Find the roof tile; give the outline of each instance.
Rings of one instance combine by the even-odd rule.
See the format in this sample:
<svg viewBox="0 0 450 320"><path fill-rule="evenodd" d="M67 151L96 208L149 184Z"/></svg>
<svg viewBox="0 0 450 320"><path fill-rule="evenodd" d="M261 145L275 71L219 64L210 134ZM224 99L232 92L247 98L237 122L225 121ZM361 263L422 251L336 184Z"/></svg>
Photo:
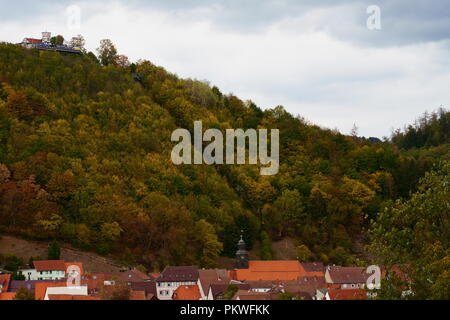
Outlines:
<svg viewBox="0 0 450 320"><path fill-rule="evenodd" d="M201 296L199 288L197 285L193 285L187 286L183 285L183 286L178 287L173 294L173 300L187 300L191 301L200 300Z"/></svg>

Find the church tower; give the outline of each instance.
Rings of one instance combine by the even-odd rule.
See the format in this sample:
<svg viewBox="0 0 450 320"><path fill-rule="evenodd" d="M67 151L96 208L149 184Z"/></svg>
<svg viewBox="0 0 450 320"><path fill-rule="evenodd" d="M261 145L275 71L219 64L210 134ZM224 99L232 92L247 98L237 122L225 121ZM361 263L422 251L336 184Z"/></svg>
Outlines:
<svg viewBox="0 0 450 320"><path fill-rule="evenodd" d="M50 32L44 31L46 32L42 32L42 42L45 44L50 44L51 40L51 32Z"/></svg>
<svg viewBox="0 0 450 320"><path fill-rule="evenodd" d="M238 244L238 250L236 253L235 269L248 269L249 267L249 255L247 250L246 249L246 244L244 240L243 241L243 237L241 234L241 238Z"/></svg>

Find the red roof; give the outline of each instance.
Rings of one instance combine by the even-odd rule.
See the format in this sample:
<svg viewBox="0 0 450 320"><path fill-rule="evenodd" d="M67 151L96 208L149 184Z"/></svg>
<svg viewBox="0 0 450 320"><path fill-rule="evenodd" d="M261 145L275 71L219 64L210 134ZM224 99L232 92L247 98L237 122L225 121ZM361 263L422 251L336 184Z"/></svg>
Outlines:
<svg viewBox="0 0 450 320"><path fill-rule="evenodd" d="M152 280L151 277L142 272L135 268L135 269L130 270L123 272L112 272L104 273L104 276L105 280L114 280L128 282L137 282L148 281Z"/></svg>
<svg viewBox="0 0 450 320"><path fill-rule="evenodd" d="M5 293L0 293L0 301L11 300L13 300L16 294L16 292L3 292Z"/></svg>
<svg viewBox="0 0 450 320"><path fill-rule="evenodd" d="M332 283L337 284L351 284L366 283L369 276L366 272L364 268L358 267L343 267L333 266L328 268L328 272L330 276Z"/></svg>
<svg viewBox="0 0 450 320"><path fill-rule="evenodd" d="M161 273L151 273L151 277L154 279L158 279L156 278L160 277Z"/></svg>
<svg viewBox="0 0 450 320"><path fill-rule="evenodd" d="M136 291L132 290L130 296L130 300L138 301L141 300L147 300L146 298L145 291Z"/></svg>
<svg viewBox="0 0 450 320"><path fill-rule="evenodd" d="M103 285L105 280L105 276L106 275L98 273L100 274L93 274L83 275L82 278L82 284L87 284L88 288L89 291L96 290L100 290L100 289Z"/></svg>
<svg viewBox="0 0 450 320"><path fill-rule="evenodd" d="M52 287L65 287L67 286L65 282L62 282L58 283L55 282L51 283L36 283L35 290L35 299L38 300L44 300L46 294L47 288Z"/></svg>
<svg viewBox="0 0 450 320"><path fill-rule="evenodd" d="M243 281L257 281L261 280L272 281L285 281L296 280L300 277L303 277L308 275L302 266L298 261L249 261L249 269L237 269L232 271L230 275L234 280Z"/></svg>
<svg viewBox="0 0 450 320"><path fill-rule="evenodd" d="M40 39L29 38L25 38L24 41L25 42L33 44L41 44L42 42L42 40Z"/></svg>
<svg viewBox="0 0 450 320"><path fill-rule="evenodd" d="M5 275L0 275L0 293L8 291L9 285L11 279L11 275L9 274L3 274Z"/></svg>
<svg viewBox="0 0 450 320"><path fill-rule="evenodd" d="M198 267L194 266L167 266L161 274L156 280L158 282L197 282L199 277Z"/></svg>
<svg viewBox="0 0 450 320"><path fill-rule="evenodd" d="M136 268L135 268L131 270L135 275L143 280L151 280L151 277L146 274L138 269Z"/></svg>
<svg viewBox="0 0 450 320"><path fill-rule="evenodd" d="M398 265L394 265L389 268L387 268L384 266L381 267L382 277L384 279L387 275L388 277L388 272L395 275L405 282L409 282L409 277L407 273L408 268L409 270L409 265L400 265L396 264Z"/></svg>
<svg viewBox="0 0 450 320"><path fill-rule="evenodd" d="M44 271L55 271L53 270L60 271L66 271L66 265L64 261L62 260L48 260L46 261L34 261L33 263L35 268L37 272Z"/></svg>
<svg viewBox="0 0 450 320"><path fill-rule="evenodd" d="M227 270L213 269L209 269L207 270L199 270L199 282L203 291L204 294L207 295L211 284L229 284L231 279L230 278L228 274Z"/></svg>
<svg viewBox="0 0 450 320"><path fill-rule="evenodd" d="M367 300L367 296L365 291L362 289L332 289L328 291L328 295L330 298L330 300Z"/></svg>
<svg viewBox="0 0 450 320"><path fill-rule="evenodd" d="M201 299L201 296L199 288L197 285L192 285L188 286L181 286L176 290L175 291L173 295L173 300L187 300L192 301Z"/></svg>

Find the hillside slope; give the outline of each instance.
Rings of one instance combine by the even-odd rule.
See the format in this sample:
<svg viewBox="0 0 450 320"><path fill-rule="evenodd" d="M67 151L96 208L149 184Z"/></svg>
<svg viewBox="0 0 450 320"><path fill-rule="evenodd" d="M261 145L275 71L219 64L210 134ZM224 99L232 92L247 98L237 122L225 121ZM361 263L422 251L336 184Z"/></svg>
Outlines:
<svg viewBox="0 0 450 320"><path fill-rule="evenodd" d="M61 259L70 262L82 262L86 271L94 273L113 272L118 272L127 268L116 261L102 257L94 253L81 251L66 245L61 246ZM45 259L47 256L49 243L44 241L38 242L25 240L15 237L7 235L2 235L0 238L0 255L5 254L12 254L20 258L26 263L28 262L30 257L42 257Z"/></svg>
<svg viewBox="0 0 450 320"><path fill-rule="evenodd" d="M15 45L0 44L0 230L37 240L60 239L80 248L92 249L102 254L112 253L124 260L157 269L169 264L198 264L204 267L216 267L219 255L232 256L242 229L249 247L262 239L260 256L269 260L272 256L270 242L289 237L296 240L301 254L306 260L317 259L327 263L350 264L355 262L356 252L353 240L362 236L370 219L375 218L386 200L408 197L420 178L437 159L448 158L448 146L439 146L412 154L401 151L388 141L376 144L315 126L286 112L282 106L263 111L253 103L222 92L206 83L178 77L147 61L142 61L128 68L104 66L87 56L67 56L56 53L27 50ZM179 127L192 129L195 120L202 120L204 128L279 128L281 139L281 168L278 176L260 177L257 166L237 166L173 165L169 156L174 145L170 140L172 131ZM141 82L134 81L133 74L139 75Z"/></svg>

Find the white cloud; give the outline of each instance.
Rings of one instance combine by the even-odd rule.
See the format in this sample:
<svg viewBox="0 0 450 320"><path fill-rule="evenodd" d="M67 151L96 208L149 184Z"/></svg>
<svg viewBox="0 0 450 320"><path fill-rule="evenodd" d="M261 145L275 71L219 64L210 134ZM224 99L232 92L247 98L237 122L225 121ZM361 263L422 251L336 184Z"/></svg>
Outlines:
<svg viewBox="0 0 450 320"><path fill-rule="evenodd" d="M82 29L78 31L67 30L63 13L64 7L55 8L55 12L22 22L0 22L0 38L18 42L25 36L38 36L40 31L45 29L64 34L67 38L81 32L86 38L88 48L93 51L102 38L111 38L121 52L133 60L148 59L183 77L190 77L209 80L226 92L232 92L244 99L251 99L264 108L282 104L291 112L305 117L314 123L332 128L336 127L346 134L355 122L360 128L360 133L367 136L379 136L388 135L392 127L398 127L411 122L426 109L431 110L443 105L448 105L450 94L447 89L450 78L448 43L411 44L406 46L369 48L337 38L328 31L342 21L340 27L350 31L352 27L361 35L366 31L359 25L353 10L359 6L350 5L312 9L295 17L280 19L256 30L243 32L236 29L224 28L217 22L223 12L223 8L217 5L181 10L169 10L129 7L117 1L107 6L95 1L79 3L83 10Z"/></svg>

